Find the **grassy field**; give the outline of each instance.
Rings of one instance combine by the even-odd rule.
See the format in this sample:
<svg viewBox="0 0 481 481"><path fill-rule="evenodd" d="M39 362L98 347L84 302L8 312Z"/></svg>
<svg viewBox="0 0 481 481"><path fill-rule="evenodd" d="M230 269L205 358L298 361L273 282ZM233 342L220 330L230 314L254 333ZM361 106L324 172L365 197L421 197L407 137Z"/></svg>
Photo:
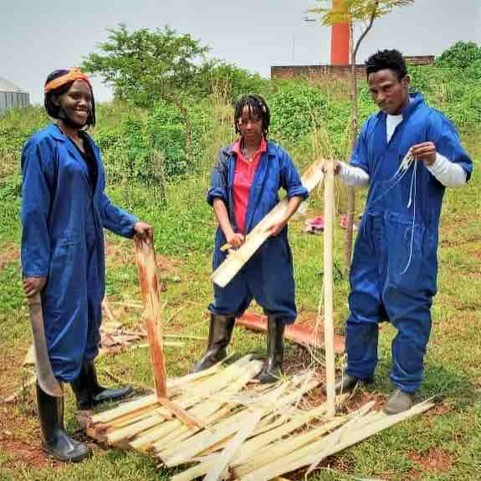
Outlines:
<svg viewBox="0 0 481 481"><path fill-rule="evenodd" d="M370 478L401 480L419 479L440 480L475 480L481 478L481 268L481 223L480 168L481 150L478 131L463 138L478 167L469 185L446 193L441 227L439 291L433 309L434 325L426 359L426 378L419 394L420 399L437 395L437 408L422 417L404 423L328 460L309 480L334 480ZM215 225L213 214L204 199L208 178L205 172L168 185L166 206L152 202L148 191L131 185L127 193L119 184L108 189L112 198L155 226L156 244L164 287L166 334L207 336L206 307L211 297L210 274L212 242ZM135 453L104 449L92 444L96 455L79 465L66 466L52 461L42 455L33 389L29 388L12 404L0 404L0 480L85 480L90 479L133 480L168 479L169 473L158 470L151 460ZM32 374L21 365L31 339L27 309L22 295L18 244L20 237L19 216L18 175L9 173L0 179L0 394L0 399L18 390ZM107 245L107 300L116 318L133 329L143 324L132 243L109 234ZM298 306L302 316L313 316L318 308L322 279L322 237L303 234L304 217L291 222L290 238L294 256ZM100 376L106 384L120 378L139 387L152 385L147 349L138 348L103 357L98 362ZM380 362L374 387L357 394L359 400L388 398L392 389L388 377L391 362L390 345L395 330L385 323L381 330ZM205 341L183 338L184 347L166 349L169 377L185 374L203 350ZM265 350L265 337L237 329L231 347L238 356L251 352L262 354ZM335 312L337 329L341 334L347 314L348 281L340 275L335 280ZM67 389L66 423L69 431L78 431L72 393ZM316 191L309 204L308 216L321 214L322 210L321 195ZM341 265L342 229L336 231L336 265ZM293 362L302 354L299 348L289 344L287 352L288 362Z"/></svg>

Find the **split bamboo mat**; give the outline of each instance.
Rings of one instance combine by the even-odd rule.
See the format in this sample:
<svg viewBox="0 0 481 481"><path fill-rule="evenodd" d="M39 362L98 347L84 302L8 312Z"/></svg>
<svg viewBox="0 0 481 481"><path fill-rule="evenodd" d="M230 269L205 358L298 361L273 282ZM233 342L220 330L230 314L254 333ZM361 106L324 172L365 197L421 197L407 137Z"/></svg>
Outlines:
<svg viewBox="0 0 481 481"><path fill-rule="evenodd" d="M159 403L156 394L147 395L120 405L114 408L88 417L86 431L88 436L107 446L135 449L152 457L161 465L172 469L172 481L186 481L203 478L208 481L227 479L258 481L273 479L284 474L306 467L308 473L316 468L324 459L408 418L424 412L434 406L430 400L426 401L401 414L390 416L373 410L374 402L368 403L356 411L329 417L327 403L315 406L307 401L311 392L322 383L314 370L307 370L270 386L251 383L262 369L263 362L246 356L227 366L217 365L206 371L167 381L168 398L198 422L191 424L174 416L170 410ZM345 401L345 396L335 398L339 405Z"/></svg>

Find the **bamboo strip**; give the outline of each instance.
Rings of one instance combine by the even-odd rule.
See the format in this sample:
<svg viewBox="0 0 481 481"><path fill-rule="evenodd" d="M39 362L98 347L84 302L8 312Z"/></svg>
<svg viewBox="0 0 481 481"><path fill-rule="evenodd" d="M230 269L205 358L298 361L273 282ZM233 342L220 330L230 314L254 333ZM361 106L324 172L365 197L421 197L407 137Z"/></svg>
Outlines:
<svg viewBox="0 0 481 481"><path fill-rule="evenodd" d="M194 417L174 403L167 398L159 398L159 403L166 408L172 413L180 420L190 428L195 427L201 428L204 427L203 423L199 420Z"/></svg>
<svg viewBox="0 0 481 481"><path fill-rule="evenodd" d="M183 396L192 396L189 392L189 385L191 381L203 380L192 389L196 394L195 405L198 400L211 395L216 391L215 384L222 380L221 388L240 375L242 367L249 363L250 356L245 356L221 371L217 368L211 372L218 375L202 376L202 372L194 375L189 375L172 382L172 386L177 387L182 387ZM150 407L154 409L158 406L156 394L153 394L128 402L122 404L116 408L92 416L91 421L91 426L99 423L106 424L110 423L134 412L141 409Z"/></svg>
<svg viewBox="0 0 481 481"><path fill-rule="evenodd" d="M189 430L183 425L182 427L175 431L165 438L160 439L156 444L151 445L150 451L155 454L159 454L161 448L170 449L197 433L199 431L193 429ZM232 406L224 406L206 419L206 424L209 426L216 423L221 420L221 419L231 415L232 410Z"/></svg>
<svg viewBox="0 0 481 481"><path fill-rule="evenodd" d="M141 436L131 442L131 446L137 449L144 449L144 446L151 444L161 439L162 450L167 447L165 436L176 432L180 435L185 432L193 434L199 429L189 429L189 427L183 427L177 420L173 420L164 424L152 432ZM242 375L234 382L221 392L227 396L240 390L262 370L263 363L259 361L252 361L246 368L244 375ZM193 407L192 412L193 416L200 419L204 419L210 416L217 410L221 408L224 401L208 401Z"/></svg>
<svg viewBox="0 0 481 481"><path fill-rule="evenodd" d="M324 275L323 279L324 293L324 341L326 374L327 414L331 417L335 416L336 407L335 402L335 367L333 301L333 249L334 227L334 166L332 161L326 161L324 165L325 169L324 192L324 233L323 237L324 241Z"/></svg>
<svg viewBox="0 0 481 481"><path fill-rule="evenodd" d="M134 237L139 280L145 311L147 335L149 346L151 364L154 378L155 390L158 398L167 398L166 373L165 360L163 348L162 325L162 309L159 296L160 291L157 274L157 266L155 258L155 252L152 244L153 240L147 241Z"/></svg>
<svg viewBox="0 0 481 481"><path fill-rule="evenodd" d="M227 394L229 394L233 391L238 390L261 371L263 364L261 361L251 361L249 367L248 365L245 369L244 375L242 376L230 386L226 387ZM158 457L165 462L165 459L174 455L176 451L181 450L183 445L183 449L188 449L190 445L195 445L199 439L203 440L209 437L211 433L204 431L194 436L191 437L180 445L176 442L176 446L171 449L165 449L161 448L161 452L158 453ZM213 426L210 426L210 431L222 429L225 423L230 423L237 414ZM154 449L157 449L158 445L154 445ZM162 441L158 442L161 446ZM211 443L215 445L215 442Z"/></svg>
<svg viewBox="0 0 481 481"><path fill-rule="evenodd" d="M282 219L286 211L288 200L283 199L259 222L249 234L243 245L238 249L230 254L226 259L214 272L211 277L214 283L221 287L225 287L259 248L270 236L269 228L274 222ZM307 190L311 191L316 185L322 181L324 174L322 169L324 160L318 160L313 163L302 177L302 181Z"/></svg>
<svg viewBox="0 0 481 481"><path fill-rule="evenodd" d="M249 458L245 464L236 468L236 475L241 476L279 459L283 456L287 456L298 449L310 443L323 436L328 432L339 427L351 419L357 418L365 414L375 404L371 402L347 416L335 418L331 421L314 428L308 431L290 437L283 441L277 441L261 449Z"/></svg>
<svg viewBox="0 0 481 481"><path fill-rule="evenodd" d="M158 407L153 415L139 422L129 425L124 428L111 432L106 435L106 440L109 445L118 444L122 444L126 441L133 439L133 437L154 427L169 418L171 412L163 407ZM200 395L194 396L191 393L185 392L178 398L177 403L178 408L184 410L189 408L200 402L205 396ZM237 366L230 374L235 374L240 377L243 374L253 377L253 373L259 372L263 363L260 361L253 361L249 363L247 359L247 365L241 369ZM215 389L222 387L222 383L215 386L210 386L208 392L213 393ZM226 379L230 382L230 377ZM231 366L224 371L229 370Z"/></svg>
<svg viewBox="0 0 481 481"><path fill-rule="evenodd" d="M311 445L316 440L345 423L347 419L346 417L337 417L322 425L313 429L267 445L257 453L249 458L247 463L233 467L236 478L241 478L259 470L275 462L279 459L283 459L291 453L307 445Z"/></svg>
<svg viewBox="0 0 481 481"><path fill-rule="evenodd" d="M250 457L260 452L261 449L272 442L280 439L298 429L312 420L322 416L326 413L326 407L324 403L323 405L295 417L289 421L274 429L263 434L257 436L247 441L244 445L241 452L233 461L233 466L242 464L248 461Z"/></svg>
<svg viewBox="0 0 481 481"><path fill-rule="evenodd" d="M324 447L325 439L295 451L281 460L276 461L244 476L240 477L241 481L260 481L272 479L274 477L303 467L316 461L320 462L318 454L319 450ZM420 413L424 412L435 405L429 402L425 402L415 406L409 410L397 415L385 416L371 425L363 426L352 433L350 433L346 440L339 443L327 450L323 459L336 453L388 428L401 421Z"/></svg>
<svg viewBox="0 0 481 481"><path fill-rule="evenodd" d="M189 462L193 458L197 455L205 451L210 447L228 438L240 429L245 421L246 412L244 410L239 412L227 419L222 421L212 428L214 432L204 431L194 436L175 448L158 455L167 467L172 467Z"/></svg>
<svg viewBox="0 0 481 481"><path fill-rule="evenodd" d="M164 447L166 444L165 437L180 430L184 430L188 432L198 432L201 428L197 426L190 426L182 422L178 419L173 419L162 423L151 431L139 434L135 439L130 442L130 447L137 450L144 451L148 450L155 442L161 440ZM192 415L203 421L221 408L221 404L217 402L207 402L202 405L197 405L192 408Z"/></svg>
<svg viewBox="0 0 481 481"><path fill-rule="evenodd" d="M217 481L222 473L228 468L229 464L246 439L251 435L263 415L263 411L259 410L250 414L248 419L243 421L243 425L231 441L227 445L223 451L217 456L217 460L209 471L203 481Z"/></svg>

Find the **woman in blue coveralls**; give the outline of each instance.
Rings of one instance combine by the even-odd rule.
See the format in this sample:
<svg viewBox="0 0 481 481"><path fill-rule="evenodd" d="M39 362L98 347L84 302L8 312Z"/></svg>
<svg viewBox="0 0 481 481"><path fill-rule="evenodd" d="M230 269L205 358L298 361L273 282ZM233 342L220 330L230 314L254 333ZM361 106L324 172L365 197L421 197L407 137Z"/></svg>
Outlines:
<svg viewBox="0 0 481 481"><path fill-rule="evenodd" d="M372 55L366 62L367 80L372 97L381 110L369 118L363 126L349 166L339 162L337 170L339 177L348 185L369 185L367 202L356 242L350 276L351 290L349 298L350 316L347 321L346 344L348 361L345 375L337 387L337 391L351 391L359 381L371 381L377 364L378 322L388 319L398 331L392 343L393 364L391 378L396 389L385 406L385 413L395 414L410 408L423 377L423 360L431 329L431 304L436 291L438 230L443 195L446 187L462 186L468 181L472 171L472 162L462 147L455 127L442 113L427 106L421 93L408 93L409 79L404 58L398 50L384 50ZM406 156L413 161L400 168Z"/></svg>
<svg viewBox="0 0 481 481"><path fill-rule="evenodd" d="M28 298L41 293L42 306L48 353L53 372L58 381L72 384L79 409L88 409L101 402L119 399L131 393L131 388L107 389L98 384L94 363L99 350L101 314L101 304L105 288L103 227L125 237L139 236L150 240L152 233L151 226L113 205L104 192L105 182L104 169L98 147L86 132L87 128L95 123L95 108L93 94L89 79L78 69L55 70L48 76L45 86L45 109L56 122L35 133L25 144L22 155L23 184L22 189L22 266L24 292ZM44 445L51 455L62 461L78 461L90 454L90 448L66 435L63 422L63 397L53 397L44 392L37 383L38 411Z"/></svg>
<svg viewBox="0 0 481 481"><path fill-rule="evenodd" d="M213 206L219 226L216 233L213 265L214 271L228 255L219 248L227 242L234 250L243 244L245 237L279 201L278 192L281 187L287 191L288 207L284 219L270 227L270 237L227 286L223 288L214 285L214 301L208 306L211 315L208 345L202 358L194 367L195 372L206 369L224 358L230 341L236 317L241 317L253 299L263 308L268 317L268 360L259 378L262 383L274 382L282 374L283 351L283 337L285 325L293 323L297 317L292 258L287 236L287 222L308 194L289 155L279 146L267 140L270 118L269 107L260 95L246 95L235 104L234 119L235 132L241 136L236 142L220 149L212 174L212 183L206 200Z"/></svg>

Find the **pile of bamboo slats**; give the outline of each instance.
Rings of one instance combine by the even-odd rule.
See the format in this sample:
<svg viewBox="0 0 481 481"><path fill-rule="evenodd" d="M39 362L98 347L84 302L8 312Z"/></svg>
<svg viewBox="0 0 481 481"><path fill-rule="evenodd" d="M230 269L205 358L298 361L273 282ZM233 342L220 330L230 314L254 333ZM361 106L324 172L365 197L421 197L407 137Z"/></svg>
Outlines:
<svg viewBox="0 0 481 481"><path fill-rule="evenodd" d="M217 479L268 480L303 467L313 469L325 458L409 417L429 409L433 403L425 402L400 415L390 416L372 410L372 402L351 413L328 418L326 403L311 408L306 401L307 395L321 383L314 371L305 371L272 386L248 385L261 371L262 362L247 356L226 367L217 365L206 371L167 381L168 397L196 421L196 425L176 418L169 409L159 404L155 393L92 416L88 419L87 435L109 446L128 447L148 454L168 468L177 468L171 479L175 481L185 481L201 478L212 481Z"/></svg>

